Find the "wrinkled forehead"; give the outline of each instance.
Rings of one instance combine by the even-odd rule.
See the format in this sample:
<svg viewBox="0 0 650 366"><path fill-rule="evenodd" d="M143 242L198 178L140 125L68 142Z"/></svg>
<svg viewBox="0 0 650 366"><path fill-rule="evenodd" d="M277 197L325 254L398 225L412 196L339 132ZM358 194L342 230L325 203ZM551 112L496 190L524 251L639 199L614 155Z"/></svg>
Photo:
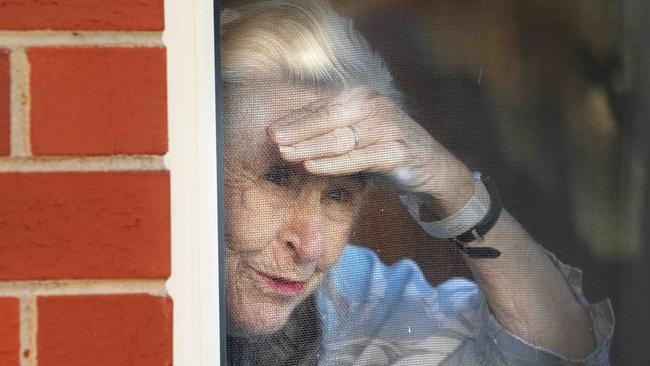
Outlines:
<svg viewBox="0 0 650 366"><path fill-rule="evenodd" d="M323 98L333 96L335 91L328 89L322 89L301 86L281 80L261 80L242 84L225 84L223 91L223 115L224 131L226 135L226 148L244 147L249 148L262 144L266 139L266 128L274 122L307 105Z"/></svg>
<svg viewBox="0 0 650 366"><path fill-rule="evenodd" d="M265 169L270 164L281 161L278 149L269 139L266 132L269 125L311 103L335 94L333 90L311 88L299 86L291 83L279 80L264 80L242 84L226 84L223 89L223 121L225 166L229 173L256 174Z"/></svg>

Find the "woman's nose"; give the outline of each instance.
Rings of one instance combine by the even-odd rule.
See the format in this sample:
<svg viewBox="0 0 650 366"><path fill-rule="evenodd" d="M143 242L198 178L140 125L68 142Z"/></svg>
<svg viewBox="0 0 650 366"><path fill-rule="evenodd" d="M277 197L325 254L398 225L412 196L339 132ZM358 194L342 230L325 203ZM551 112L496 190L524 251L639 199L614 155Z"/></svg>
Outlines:
<svg viewBox="0 0 650 366"><path fill-rule="evenodd" d="M317 262L323 255L325 247L324 238L324 223L323 216L317 204L312 204L307 207L301 205L293 210L290 220L286 222L286 226L281 230L279 240L292 254L296 263L305 264Z"/></svg>

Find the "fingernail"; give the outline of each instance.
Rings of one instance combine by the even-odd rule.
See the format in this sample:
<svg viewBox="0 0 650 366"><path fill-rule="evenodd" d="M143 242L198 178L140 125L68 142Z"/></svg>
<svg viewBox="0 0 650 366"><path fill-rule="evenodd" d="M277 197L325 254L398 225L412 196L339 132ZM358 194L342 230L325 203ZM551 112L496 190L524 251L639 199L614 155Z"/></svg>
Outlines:
<svg viewBox="0 0 650 366"><path fill-rule="evenodd" d="M285 154L291 153L295 151L295 148L292 146L279 146L279 149L280 153Z"/></svg>
<svg viewBox="0 0 650 366"><path fill-rule="evenodd" d="M281 143L286 141L287 137L288 137L285 131L284 132L281 128L275 127L269 127L267 130L270 138L277 143Z"/></svg>
<svg viewBox="0 0 650 366"><path fill-rule="evenodd" d="M305 169L306 170L311 173L318 173L319 164L316 161L310 160L306 161L305 161L303 165Z"/></svg>

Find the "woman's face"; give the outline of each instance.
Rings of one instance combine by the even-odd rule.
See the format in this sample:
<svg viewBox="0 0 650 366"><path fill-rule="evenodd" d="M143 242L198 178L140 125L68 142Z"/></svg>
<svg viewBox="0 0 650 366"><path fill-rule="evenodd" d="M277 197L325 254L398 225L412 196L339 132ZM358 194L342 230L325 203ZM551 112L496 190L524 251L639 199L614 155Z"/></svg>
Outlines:
<svg viewBox="0 0 650 366"><path fill-rule="evenodd" d="M360 176L335 177L315 176L305 172L301 165L289 164L281 159L277 149L267 137L266 128L274 121L328 94L277 81L262 84L227 87L224 94L225 138L225 156L226 252L229 329L230 334L250 335L268 333L279 329L287 320L293 309L316 289L326 272L340 257L351 230L366 185Z"/></svg>

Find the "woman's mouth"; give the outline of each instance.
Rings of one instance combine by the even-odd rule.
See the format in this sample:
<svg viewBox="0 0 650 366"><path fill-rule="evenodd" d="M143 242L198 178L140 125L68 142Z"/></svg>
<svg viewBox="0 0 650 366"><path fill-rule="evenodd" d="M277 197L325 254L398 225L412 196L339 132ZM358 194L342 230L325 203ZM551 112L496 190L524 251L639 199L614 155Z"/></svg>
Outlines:
<svg viewBox="0 0 650 366"><path fill-rule="evenodd" d="M298 295L302 292L305 287L306 281L295 281L285 278L272 276L256 270L254 270L264 281L273 291L281 295L288 296L294 296Z"/></svg>
<svg viewBox="0 0 650 366"><path fill-rule="evenodd" d="M289 280L267 276L262 274L263 277L267 285L268 285L277 292L283 295L293 296L301 293L304 288L305 284L304 282L291 281Z"/></svg>

